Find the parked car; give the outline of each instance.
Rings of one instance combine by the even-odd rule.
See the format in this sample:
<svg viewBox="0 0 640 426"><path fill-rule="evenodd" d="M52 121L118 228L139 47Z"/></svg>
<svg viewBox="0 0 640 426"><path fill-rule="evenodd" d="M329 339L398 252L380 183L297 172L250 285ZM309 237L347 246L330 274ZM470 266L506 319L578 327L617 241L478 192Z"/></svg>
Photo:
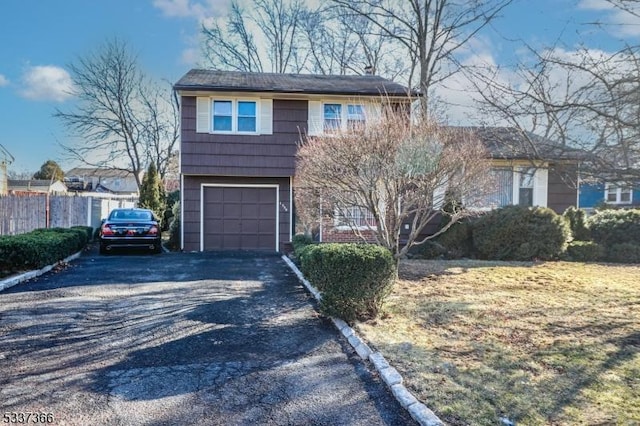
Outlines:
<svg viewBox="0 0 640 426"><path fill-rule="evenodd" d="M160 227L157 219L151 210L138 208L119 208L111 211L107 219L105 219L101 225L99 239L100 243L100 253L105 254L115 249L122 248L135 248L148 249L155 253L162 252Z"/></svg>

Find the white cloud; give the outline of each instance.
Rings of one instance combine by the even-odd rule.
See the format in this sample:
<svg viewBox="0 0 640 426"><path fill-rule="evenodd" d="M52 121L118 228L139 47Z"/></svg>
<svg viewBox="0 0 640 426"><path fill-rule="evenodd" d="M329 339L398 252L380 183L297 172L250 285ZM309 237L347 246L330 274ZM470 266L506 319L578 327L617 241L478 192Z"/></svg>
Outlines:
<svg viewBox="0 0 640 426"><path fill-rule="evenodd" d="M181 55L180 62L186 65L194 67L198 62L200 58L200 52L198 48L194 47L190 47L183 50Z"/></svg>
<svg viewBox="0 0 640 426"><path fill-rule="evenodd" d="M229 2L228 0L208 0L204 1L182 0L153 0L153 6L162 11L163 15L167 17L190 18L194 18L200 21L212 16L220 16L225 13Z"/></svg>
<svg viewBox="0 0 640 426"><path fill-rule="evenodd" d="M50 64L45 66L31 66L24 73L22 78L23 88L20 93L24 97L32 100L61 102L73 96L72 92L73 84L70 76L68 72L62 68Z"/></svg>
<svg viewBox="0 0 640 426"><path fill-rule="evenodd" d="M608 0L582 0L578 3L578 7L585 10L589 10L604 14L602 21L613 34L624 37L627 36L640 36L640 3L636 3L619 1L619 5L627 9L627 11L621 7L617 7Z"/></svg>
<svg viewBox="0 0 640 426"><path fill-rule="evenodd" d="M9 84L9 81L4 75L0 74L0 87L1 87L5 86Z"/></svg>

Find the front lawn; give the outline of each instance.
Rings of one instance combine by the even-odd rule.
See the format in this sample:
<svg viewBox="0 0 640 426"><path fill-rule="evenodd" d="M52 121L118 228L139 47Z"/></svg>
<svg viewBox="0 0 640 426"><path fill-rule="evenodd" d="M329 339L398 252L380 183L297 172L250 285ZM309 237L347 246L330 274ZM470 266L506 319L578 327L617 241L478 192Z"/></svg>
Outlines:
<svg viewBox="0 0 640 426"><path fill-rule="evenodd" d="M409 389L440 416L442 420L451 425L476 424L496 425L510 421L519 425L610 424L637 424L640 420L640 266L552 262L539 264L467 261L404 261L400 268L400 278L386 304L386 314L383 318L356 326L365 338L401 372Z"/></svg>

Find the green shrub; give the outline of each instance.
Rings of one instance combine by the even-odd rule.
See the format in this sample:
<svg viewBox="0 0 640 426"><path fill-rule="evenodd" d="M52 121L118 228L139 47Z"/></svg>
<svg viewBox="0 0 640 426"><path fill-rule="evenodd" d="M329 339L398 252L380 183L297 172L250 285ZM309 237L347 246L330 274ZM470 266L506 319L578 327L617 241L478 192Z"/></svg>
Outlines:
<svg viewBox="0 0 640 426"><path fill-rule="evenodd" d="M556 258L565 251L570 235L570 229L565 219L548 208L536 207L508 206L487 213L478 219L473 225L472 233L474 247L481 258L499 260L528 260L539 259L544 260Z"/></svg>
<svg viewBox="0 0 640 426"><path fill-rule="evenodd" d="M437 243L438 243L446 249L446 258L456 258L471 257L473 250L472 229L471 222L467 219L454 224L442 234L436 238Z"/></svg>
<svg viewBox="0 0 640 426"><path fill-rule="evenodd" d="M640 263L640 244L626 243L621 243L619 244L614 244L609 248L607 249L606 256L606 260L611 262L624 263Z"/></svg>
<svg viewBox="0 0 640 426"><path fill-rule="evenodd" d="M0 275L9 275L16 272L33 269L38 269L57 262L85 247L88 241L90 232L88 227L38 229L24 234L0 237Z"/></svg>
<svg viewBox="0 0 640 426"><path fill-rule="evenodd" d="M591 235L594 241L608 248L614 245L626 243L640 244L640 210L611 210L599 211L588 219L587 223L591 231Z"/></svg>
<svg viewBox="0 0 640 426"><path fill-rule="evenodd" d="M84 233L86 237L85 243L88 243L92 241L94 236L94 228L89 226L74 226L69 229L80 231Z"/></svg>
<svg viewBox="0 0 640 426"><path fill-rule="evenodd" d="M173 204L171 222L169 226L169 239L167 245L171 250L179 250L181 245L181 205L179 200Z"/></svg>
<svg viewBox="0 0 640 426"><path fill-rule="evenodd" d="M604 260L604 255L605 251L603 247L597 243L590 241L583 241L575 240L568 244L565 257L568 260L580 262L587 262L600 261Z"/></svg>
<svg viewBox="0 0 640 426"><path fill-rule="evenodd" d="M571 231L574 240L587 241L591 239L590 229L587 226L587 221L586 212L583 210L572 206L567 208L563 214L563 217L568 221Z"/></svg>
<svg viewBox="0 0 640 426"><path fill-rule="evenodd" d="M411 259L434 259L443 258L447 256L448 252L447 248L442 245L438 242L434 240L429 240L424 243L419 245L414 245L408 250L407 257Z"/></svg>
<svg viewBox="0 0 640 426"><path fill-rule="evenodd" d="M344 244L334 243L313 245L308 246L301 251L301 260L303 271L311 283L322 292L321 311L327 315L340 317L346 321L364 320L376 317L381 309L384 299L390 291L396 276L396 268L394 258L388 250L380 246L363 244Z"/></svg>
<svg viewBox="0 0 640 426"><path fill-rule="evenodd" d="M296 255L305 247L313 243L313 241L311 237L307 235L303 234L297 234L293 236L292 240L292 244L294 252Z"/></svg>

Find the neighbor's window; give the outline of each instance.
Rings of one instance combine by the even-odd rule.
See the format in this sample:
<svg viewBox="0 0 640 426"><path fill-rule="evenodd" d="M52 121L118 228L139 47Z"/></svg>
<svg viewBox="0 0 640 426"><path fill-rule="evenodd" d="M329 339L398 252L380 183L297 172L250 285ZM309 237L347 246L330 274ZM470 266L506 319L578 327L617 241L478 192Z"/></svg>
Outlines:
<svg viewBox="0 0 640 426"><path fill-rule="evenodd" d="M513 168L497 167L490 170L492 184L496 187L492 191L481 200L476 203L475 207L480 208L494 208L501 207L513 204Z"/></svg>
<svg viewBox="0 0 640 426"><path fill-rule="evenodd" d="M245 100L213 100L213 132L243 132L252 133L257 131L257 102Z"/></svg>
<svg viewBox="0 0 640 426"><path fill-rule="evenodd" d="M324 104L324 130L329 132L337 130L341 128L342 118L342 104Z"/></svg>
<svg viewBox="0 0 640 426"><path fill-rule="evenodd" d="M632 189L630 186L622 185L606 184L605 189L605 199L607 203L616 204L630 204L632 201Z"/></svg>
<svg viewBox="0 0 640 426"><path fill-rule="evenodd" d="M519 171L519 206L533 206L534 181L535 169L533 168L521 168Z"/></svg>

